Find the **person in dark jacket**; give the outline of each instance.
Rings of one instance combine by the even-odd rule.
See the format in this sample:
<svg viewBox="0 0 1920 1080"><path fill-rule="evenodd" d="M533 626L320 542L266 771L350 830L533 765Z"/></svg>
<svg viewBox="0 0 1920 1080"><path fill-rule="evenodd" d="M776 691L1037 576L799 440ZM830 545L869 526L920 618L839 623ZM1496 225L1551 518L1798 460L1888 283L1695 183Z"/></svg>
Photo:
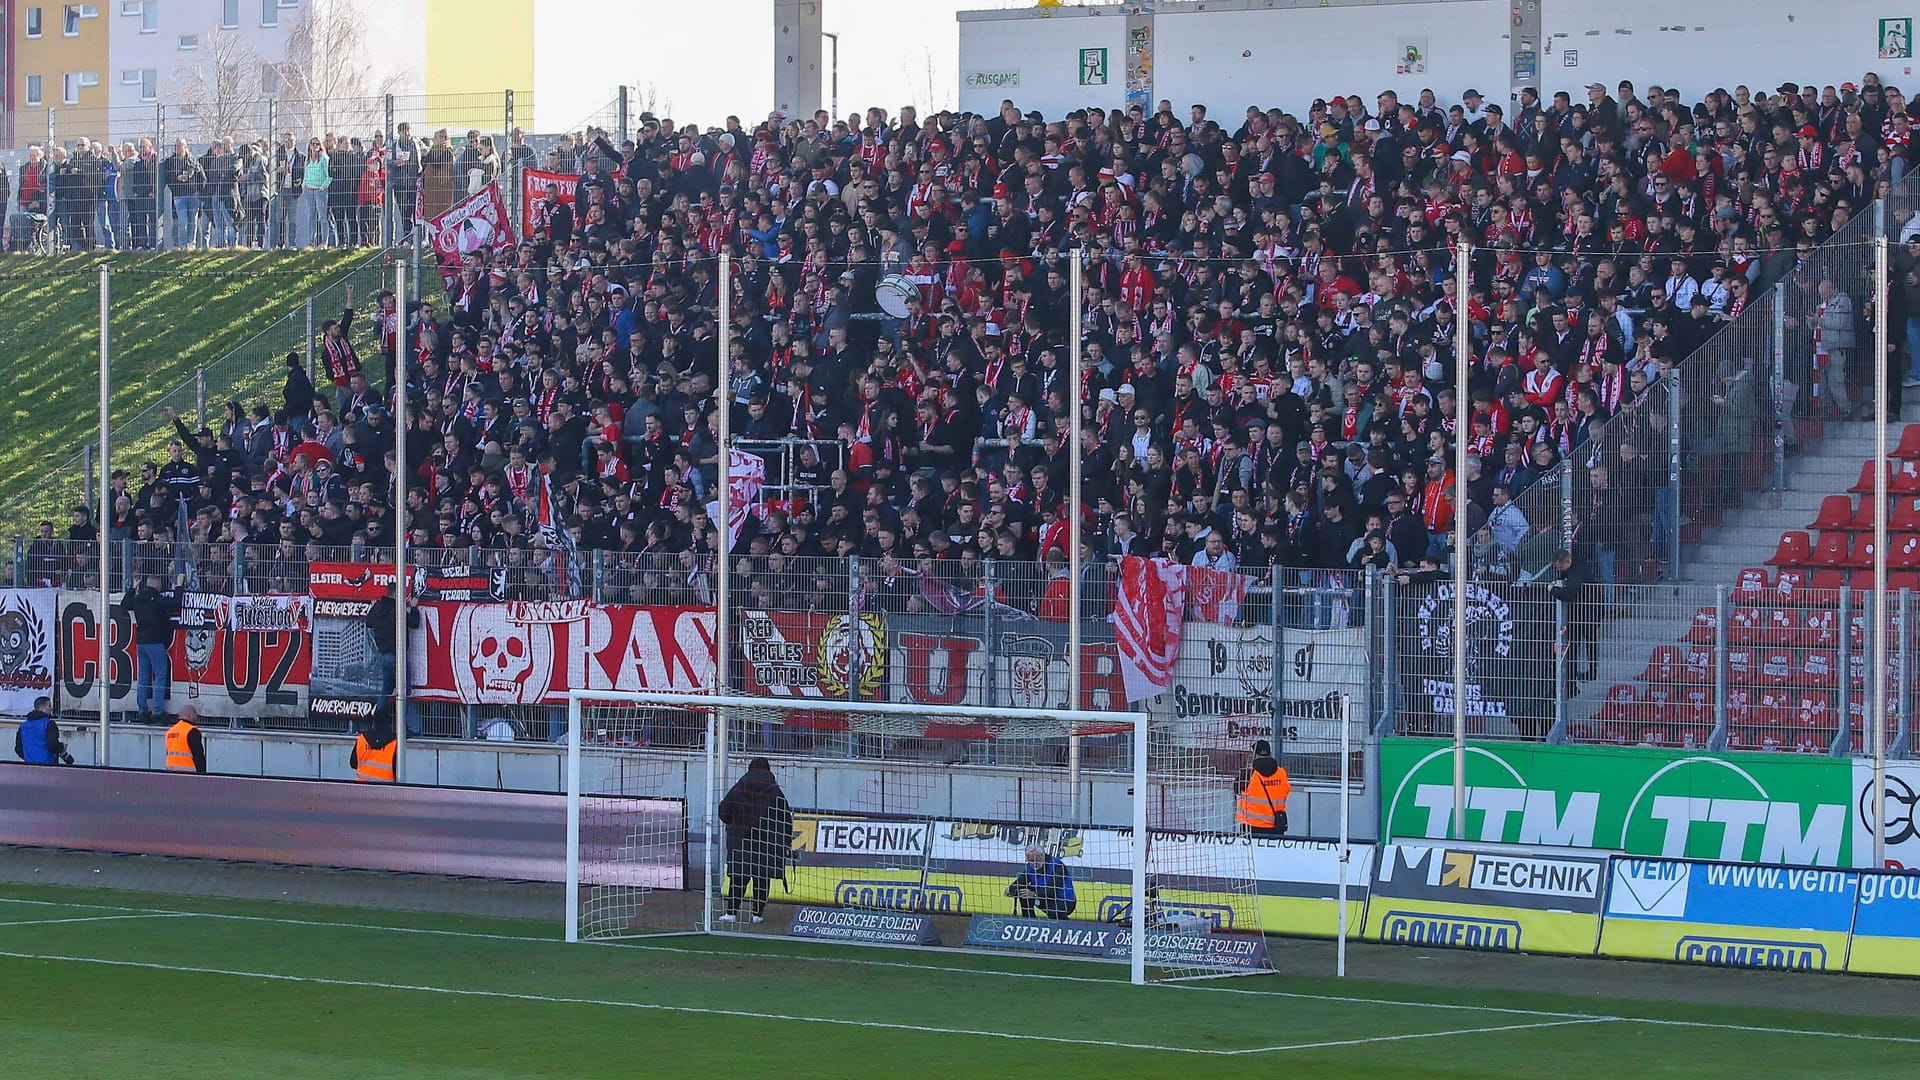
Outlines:
<svg viewBox="0 0 1920 1080"><path fill-rule="evenodd" d="M289 352L285 359L287 371L283 393L283 408L289 418L304 420L310 416L318 396L299 352Z"/></svg>
<svg viewBox="0 0 1920 1080"><path fill-rule="evenodd" d="M75 762L60 738L57 722L52 713L52 702L50 697L43 695L35 698L34 707L16 730L14 752L23 763L34 765L71 765Z"/></svg>
<svg viewBox="0 0 1920 1080"><path fill-rule="evenodd" d="M380 667L380 692L390 694L396 691L397 663L397 649L395 619L395 591L391 591L371 603L364 622L372 636ZM421 619L415 598L408 597L406 601L408 630L420 627ZM417 714L408 713L409 734L420 734L422 730Z"/></svg>
<svg viewBox="0 0 1920 1080"><path fill-rule="evenodd" d="M163 589L161 577L148 575L141 584L129 588L122 601L123 609L131 615L135 624L137 648L137 670L136 703L139 723L165 722L167 704L170 693L171 669L170 647L181 605L177 589L184 579L174 581L175 588Z"/></svg>
<svg viewBox="0 0 1920 1080"><path fill-rule="evenodd" d="M1014 898L1023 917L1032 918L1064 919L1070 917L1078 904L1071 872L1060 858L1049 853L1043 845L1034 842L1026 847L1026 864L1022 871L1007 888L1007 895Z"/></svg>
<svg viewBox="0 0 1920 1080"><path fill-rule="evenodd" d="M1568 634L1568 679L1570 684L1578 677L1591 681L1597 674L1596 614L1591 571L1582 563L1576 560L1572 551L1563 548L1554 555L1553 566L1556 576L1551 588L1553 598L1560 606L1560 613ZM1578 674L1578 661L1583 645L1587 660L1586 671ZM1543 735L1545 731L1538 731L1532 737ZM1571 684L1567 693L1574 692Z"/></svg>
<svg viewBox="0 0 1920 1080"><path fill-rule="evenodd" d="M748 770L730 789L719 806L718 815L726 831L728 888L722 922L735 923L750 884L754 892L749 915L753 923L763 923L770 879L782 878L793 836L792 811L765 758L752 758Z"/></svg>

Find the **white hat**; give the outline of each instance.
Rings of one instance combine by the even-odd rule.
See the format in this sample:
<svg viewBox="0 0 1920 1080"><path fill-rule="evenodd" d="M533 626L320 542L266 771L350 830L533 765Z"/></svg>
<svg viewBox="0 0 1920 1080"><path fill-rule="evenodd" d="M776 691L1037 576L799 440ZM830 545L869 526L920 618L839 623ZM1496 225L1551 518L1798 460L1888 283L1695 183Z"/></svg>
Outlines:
<svg viewBox="0 0 1920 1080"><path fill-rule="evenodd" d="M1098 398L1099 401L1111 403L1117 403L1117 396L1116 391L1112 388L1104 388L1099 391Z"/></svg>
<svg viewBox="0 0 1920 1080"><path fill-rule="evenodd" d="M1136 392L1131 383L1126 384L1121 384L1116 391L1117 394L1132 395Z"/></svg>
<svg viewBox="0 0 1920 1080"><path fill-rule="evenodd" d="M689 162L690 166L704 166L706 162L705 154L699 151L695 151L690 155Z"/></svg>
<svg viewBox="0 0 1920 1080"><path fill-rule="evenodd" d="M1467 163L1471 163L1471 157L1465 150L1457 150L1452 153L1451 158L1452 161Z"/></svg>

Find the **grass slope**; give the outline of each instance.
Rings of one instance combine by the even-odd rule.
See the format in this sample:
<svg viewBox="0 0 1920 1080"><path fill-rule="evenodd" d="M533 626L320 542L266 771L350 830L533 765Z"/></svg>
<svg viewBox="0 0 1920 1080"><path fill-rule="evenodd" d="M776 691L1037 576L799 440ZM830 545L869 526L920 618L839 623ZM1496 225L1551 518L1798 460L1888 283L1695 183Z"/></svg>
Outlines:
<svg viewBox="0 0 1920 1080"><path fill-rule="evenodd" d="M10 1076L595 1077L950 1078L1046 1076L1050 1080L1239 1076L1277 1070L1289 1077L1679 1077L1912 1076L1911 1022L1820 1014L1817 999L1795 1012L1396 986L1280 975L1191 988L1129 988L1113 968L996 957L822 948L808 943L685 938L622 948L565 946L549 925L9 885L0 896L0 986L56 1024L23 1023L8 1038Z"/></svg>
<svg viewBox="0 0 1920 1080"><path fill-rule="evenodd" d="M98 269L112 266L113 418L118 432L115 463L124 466L161 451L163 419L155 405L166 392L187 386L168 401L190 415L194 372L220 359L274 320L301 310L305 298L369 259L368 252L94 253L56 257L0 256L0 355L6 355L12 389L0 406L0 529L15 534L40 515L54 517L64 534L62 503L79 495L80 473L60 468L87 443L97 441ZM254 392L242 398L251 404L280 374L265 352L258 358L222 365L209 380L210 409L234 390ZM298 347L304 321L296 317L273 341L283 351ZM376 281L380 259L376 254L372 268L357 276Z"/></svg>

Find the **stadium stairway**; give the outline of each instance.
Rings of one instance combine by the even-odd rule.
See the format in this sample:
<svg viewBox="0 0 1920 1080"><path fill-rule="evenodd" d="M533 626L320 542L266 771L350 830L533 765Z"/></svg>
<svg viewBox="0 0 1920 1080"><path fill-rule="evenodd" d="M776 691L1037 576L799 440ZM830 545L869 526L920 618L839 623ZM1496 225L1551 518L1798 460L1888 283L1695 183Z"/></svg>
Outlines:
<svg viewBox="0 0 1920 1080"><path fill-rule="evenodd" d="M1680 643L1687 635L1706 590L1715 585L1734 586L1743 568L1762 566L1775 551L1783 530L1799 529L1816 519L1824 497L1845 492L1860 478L1862 463L1871 458L1875 447L1871 422L1828 423L1823 438L1802 453L1787 459L1785 490L1747 492L1740 506L1726 512L1718 525L1706 528L1700 541L1683 547L1680 580L1620 589L1617 607L1599 625L1597 678L1580 681L1566 711L1570 727L1591 729L1603 708L1608 687L1625 684L1646 691L1640 680L1655 646ZM1920 422L1920 401L1904 408L1901 422ZM1898 442L1903 428L1889 425L1889 450Z"/></svg>

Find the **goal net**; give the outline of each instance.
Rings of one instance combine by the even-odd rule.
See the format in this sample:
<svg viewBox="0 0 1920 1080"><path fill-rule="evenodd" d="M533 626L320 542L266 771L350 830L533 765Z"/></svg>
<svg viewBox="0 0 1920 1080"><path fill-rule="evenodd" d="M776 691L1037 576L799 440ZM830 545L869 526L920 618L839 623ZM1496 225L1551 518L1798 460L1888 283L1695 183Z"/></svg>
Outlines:
<svg viewBox="0 0 1920 1080"><path fill-rule="evenodd" d="M930 709L912 705L665 694L600 694L573 702L569 754L570 835L569 940L702 932L784 936L857 944L955 948L1128 962L1137 981L1272 971L1260 919L1252 843L1234 821L1239 761L1140 714L1004 709ZM670 815L635 807L686 799L688 836L676 839ZM675 844L688 853L683 881L672 885Z"/></svg>

